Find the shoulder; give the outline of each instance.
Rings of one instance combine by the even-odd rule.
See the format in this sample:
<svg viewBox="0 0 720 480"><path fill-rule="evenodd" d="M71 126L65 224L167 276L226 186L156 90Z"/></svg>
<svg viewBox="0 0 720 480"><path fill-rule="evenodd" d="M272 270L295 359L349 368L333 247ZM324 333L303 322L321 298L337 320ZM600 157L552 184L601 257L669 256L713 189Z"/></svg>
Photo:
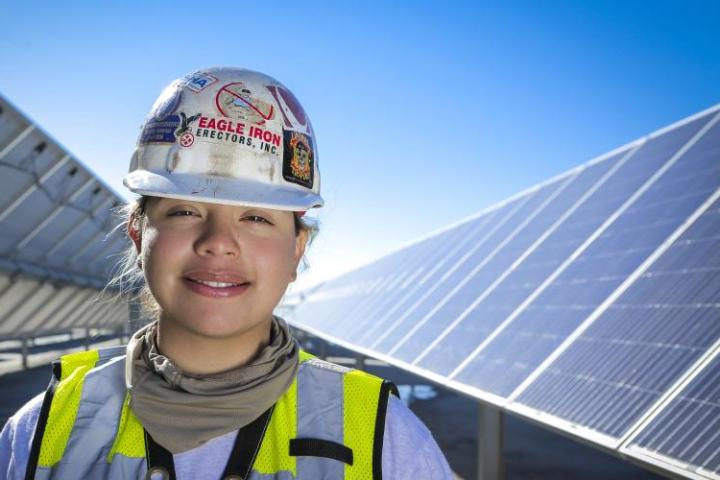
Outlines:
<svg viewBox="0 0 720 480"><path fill-rule="evenodd" d="M384 476L388 478L421 480L422 479L445 479L452 480L454 477L446 460L431 433L418 417L396 396L391 395L388 402L383 443L383 456L382 460Z"/></svg>
<svg viewBox="0 0 720 480"><path fill-rule="evenodd" d="M27 463L36 426L45 393L41 393L30 400L11 417L7 421L0 434L0 476L10 479L24 478Z"/></svg>

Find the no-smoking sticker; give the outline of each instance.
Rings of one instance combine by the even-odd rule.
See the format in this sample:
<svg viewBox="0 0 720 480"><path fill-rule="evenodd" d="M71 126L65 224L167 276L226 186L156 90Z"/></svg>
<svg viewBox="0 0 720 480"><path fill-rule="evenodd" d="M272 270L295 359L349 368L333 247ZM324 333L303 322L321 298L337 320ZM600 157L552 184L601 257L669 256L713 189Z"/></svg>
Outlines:
<svg viewBox="0 0 720 480"><path fill-rule="evenodd" d="M216 95L216 106L219 112L224 116L230 118L242 119L252 123L261 125L274 117L274 108L270 103L266 102L259 98L242 82L235 82L223 86Z"/></svg>

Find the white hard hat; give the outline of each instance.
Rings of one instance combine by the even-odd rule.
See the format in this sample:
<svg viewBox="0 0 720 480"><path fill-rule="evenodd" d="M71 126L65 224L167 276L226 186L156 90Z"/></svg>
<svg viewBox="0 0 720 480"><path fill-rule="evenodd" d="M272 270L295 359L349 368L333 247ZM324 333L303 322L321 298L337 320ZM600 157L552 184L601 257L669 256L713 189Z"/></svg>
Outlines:
<svg viewBox="0 0 720 480"><path fill-rule="evenodd" d="M137 194L228 204L263 207L300 212L324 205L320 193L320 179L315 139L309 119L293 94L277 80L261 73L243 69L219 67L197 71L172 82L158 98L143 125L124 185Z"/></svg>

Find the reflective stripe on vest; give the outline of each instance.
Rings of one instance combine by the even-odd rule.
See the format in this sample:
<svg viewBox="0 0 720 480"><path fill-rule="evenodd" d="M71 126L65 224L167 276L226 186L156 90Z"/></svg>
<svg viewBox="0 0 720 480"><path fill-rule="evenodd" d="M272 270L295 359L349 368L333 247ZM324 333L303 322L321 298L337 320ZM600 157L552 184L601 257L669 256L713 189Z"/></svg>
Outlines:
<svg viewBox="0 0 720 480"><path fill-rule="evenodd" d="M389 386L377 377L316 359L301 350L299 373L290 388L278 399L249 477L254 480L327 479L368 480L380 477L381 453L385 411ZM33 479L105 478L112 479L143 478L147 470L143 428L129 407L124 380L125 347L65 355L61 360L62 371L52 397L44 427L39 423L36 435L41 435L41 442L35 441L32 446L39 449L37 467ZM296 449L291 452L291 439Z"/></svg>

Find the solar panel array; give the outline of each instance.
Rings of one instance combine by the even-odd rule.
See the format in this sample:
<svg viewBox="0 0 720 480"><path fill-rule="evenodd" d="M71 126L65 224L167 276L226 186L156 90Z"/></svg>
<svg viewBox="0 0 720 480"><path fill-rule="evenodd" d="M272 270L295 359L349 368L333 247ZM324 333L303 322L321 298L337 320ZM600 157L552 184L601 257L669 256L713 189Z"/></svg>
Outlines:
<svg viewBox="0 0 720 480"><path fill-rule="evenodd" d="M287 319L295 326L365 354L382 359L476 397L661 468L691 478L720 478L720 233L720 105L629 144L522 193L457 224L434 233L369 264L299 295Z"/></svg>
<svg viewBox="0 0 720 480"><path fill-rule="evenodd" d="M110 275L117 257L127 246L123 232L112 230L118 221L112 214L112 208L122 205L124 201L60 145L25 116L5 98L0 95L0 339L65 332L77 327L117 328L128 322L127 302L113 301L111 294L99 295Z"/></svg>

